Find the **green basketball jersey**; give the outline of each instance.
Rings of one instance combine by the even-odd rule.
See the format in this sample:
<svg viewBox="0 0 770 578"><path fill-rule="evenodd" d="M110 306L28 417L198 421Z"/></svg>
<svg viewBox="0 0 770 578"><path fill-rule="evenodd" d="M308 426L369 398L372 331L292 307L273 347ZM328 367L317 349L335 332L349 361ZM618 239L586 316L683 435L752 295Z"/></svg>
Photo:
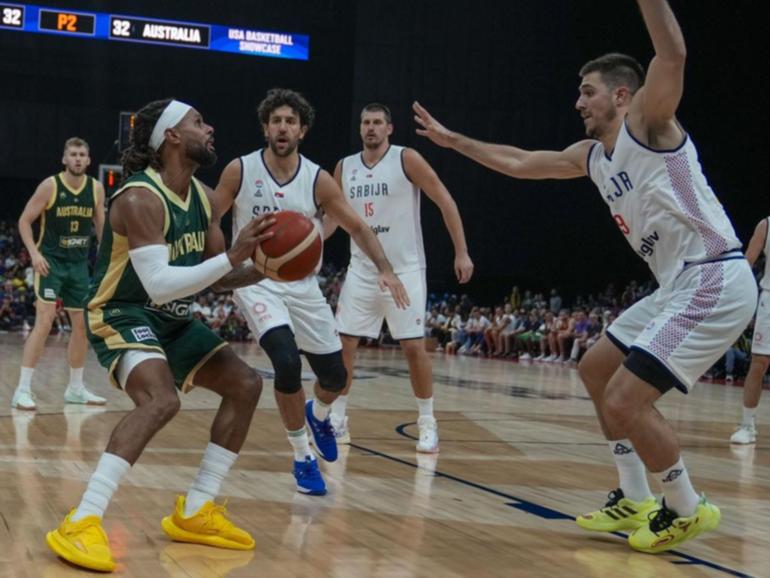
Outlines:
<svg viewBox="0 0 770 578"><path fill-rule="evenodd" d="M174 266L194 266L202 261L207 232L211 216L211 209L203 185L193 177L185 201L165 185L159 174L150 167L143 171L132 175L121 188L112 195L110 203L127 189L139 187L147 189L159 197L164 205L164 234L169 253L169 263ZM121 304L139 305L175 318L191 318L192 297L175 301L162 305L152 303L130 262L127 237L114 233L107 218L99 250L94 277L89 293L88 309L92 311L108 308L119 308Z"/></svg>
<svg viewBox="0 0 770 578"><path fill-rule="evenodd" d="M40 235L37 246L43 255L68 260L87 260L90 245L94 212L96 204L96 188L92 177L86 175L80 190L73 190L63 181L63 172L52 177L54 181L54 192L41 216Z"/></svg>

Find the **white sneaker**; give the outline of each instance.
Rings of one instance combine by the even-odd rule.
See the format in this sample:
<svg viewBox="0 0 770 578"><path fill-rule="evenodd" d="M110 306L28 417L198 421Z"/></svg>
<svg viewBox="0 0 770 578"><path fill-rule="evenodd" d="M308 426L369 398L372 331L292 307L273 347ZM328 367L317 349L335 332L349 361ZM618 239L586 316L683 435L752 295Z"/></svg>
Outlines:
<svg viewBox="0 0 770 578"><path fill-rule="evenodd" d="M541 354L534 358L534 361L544 361L546 358L547 357L543 354Z"/></svg>
<svg viewBox="0 0 770 578"><path fill-rule="evenodd" d="M730 437L730 443L735 444L752 444L756 442L757 429L752 425L740 425Z"/></svg>
<svg viewBox="0 0 770 578"><path fill-rule="evenodd" d="M529 353L525 353L519 357L519 360L522 361L527 361L532 359L531 355Z"/></svg>
<svg viewBox="0 0 770 578"><path fill-rule="evenodd" d="M35 399L31 392L19 390L17 389L14 394L12 400L11 407L20 410L27 410L31 411L36 410L36 406Z"/></svg>
<svg viewBox="0 0 770 578"><path fill-rule="evenodd" d="M439 450L439 444L437 423L434 417L426 416L421 416L418 420L417 424L419 429L419 440L416 446L416 451L424 453L437 453Z"/></svg>
<svg viewBox="0 0 770 578"><path fill-rule="evenodd" d="M348 417L344 416L341 420L337 419L333 413L330 416L332 426L337 444L350 444L350 434L348 426Z"/></svg>
<svg viewBox="0 0 770 578"><path fill-rule="evenodd" d="M65 403L91 405L106 405L106 399L92 393L85 388L78 391L74 391L68 386L64 394L64 399Z"/></svg>
<svg viewBox="0 0 770 578"><path fill-rule="evenodd" d="M558 357L560 356L553 354L552 355L544 359L546 360L543 361L551 363L556 361L560 358Z"/></svg>

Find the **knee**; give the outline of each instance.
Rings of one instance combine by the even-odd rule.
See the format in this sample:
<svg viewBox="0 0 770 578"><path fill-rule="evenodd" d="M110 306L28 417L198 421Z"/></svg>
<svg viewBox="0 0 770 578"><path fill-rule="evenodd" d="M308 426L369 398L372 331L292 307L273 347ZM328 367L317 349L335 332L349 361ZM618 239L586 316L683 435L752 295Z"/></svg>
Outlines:
<svg viewBox="0 0 770 578"><path fill-rule="evenodd" d="M603 397L602 412L605 419L611 426L618 427L627 427L634 423L641 408L638 404L631 403L627 396L623 395L621 391L617 388L606 389Z"/></svg>
<svg viewBox="0 0 770 578"><path fill-rule="evenodd" d="M309 356L314 371L318 379L319 385L322 390L334 393L339 393L344 389L347 379L347 371L344 365L341 353L337 352L330 354Z"/></svg>
<svg viewBox="0 0 770 578"><path fill-rule="evenodd" d="M273 366L275 372L274 385L276 391L286 394L293 394L301 391L301 376L302 364L299 355L289 351L288 352L277 353L272 360Z"/></svg>
<svg viewBox="0 0 770 578"><path fill-rule="evenodd" d="M256 407L262 392L263 381L260 375L250 367L246 367L237 380L238 387L237 388L239 401L248 404L252 407Z"/></svg>
<svg viewBox="0 0 770 578"><path fill-rule="evenodd" d="M177 414L181 407L181 403L177 395L175 393L152 398L149 404L149 408L154 421L158 426L163 426Z"/></svg>

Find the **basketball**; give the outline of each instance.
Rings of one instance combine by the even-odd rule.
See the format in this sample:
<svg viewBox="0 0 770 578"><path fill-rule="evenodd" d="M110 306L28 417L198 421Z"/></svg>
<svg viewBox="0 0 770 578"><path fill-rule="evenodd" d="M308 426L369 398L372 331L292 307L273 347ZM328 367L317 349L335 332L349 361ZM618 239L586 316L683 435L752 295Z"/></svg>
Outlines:
<svg viewBox="0 0 770 578"><path fill-rule="evenodd" d="M280 211L273 214L276 221L266 232L274 232L274 236L257 245L253 259L255 266L259 272L276 281L296 281L304 278L313 273L321 257L322 251L322 241L320 232L311 220L296 211Z"/></svg>

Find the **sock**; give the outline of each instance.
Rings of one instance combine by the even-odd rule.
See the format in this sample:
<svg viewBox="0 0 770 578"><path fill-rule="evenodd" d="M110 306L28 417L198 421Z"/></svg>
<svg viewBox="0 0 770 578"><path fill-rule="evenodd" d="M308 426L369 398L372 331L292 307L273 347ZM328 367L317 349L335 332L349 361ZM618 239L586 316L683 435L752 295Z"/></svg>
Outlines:
<svg viewBox="0 0 770 578"><path fill-rule="evenodd" d="M70 378L68 386L67 386L71 391L78 392L84 389L83 377L84 369L83 367L77 368L70 367Z"/></svg>
<svg viewBox="0 0 770 578"><path fill-rule="evenodd" d="M744 406L742 409L742 426L755 427L755 419L757 411L757 407L753 408L748 408Z"/></svg>
<svg viewBox="0 0 770 578"><path fill-rule="evenodd" d="M420 398L416 398L417 403L419 412L419 417L433 417L433 397L424 399Z"/></svg>
<svg viewBox="0 0 770 578"><path fill-rule="evenodd" d="M662 472L653 474L660 480L667 507L677 513L679 517L687 517L694 514L700 498L694 489L690 481L685 465L680 457L676 463Z"/></svg>
<svg viewBox="0 0 770 578"><path fill-rule="evenodd" d="M34 370L34 368L26 367L21 367L20 376L17 389L19 391L23 391L27 393L31 393L31 382Z"/></svg>
<svg viewBox="0 0 770 578"><path fill-rule="evenodd" d="M101 457L94 472L91 477L86 490L76 511L70 521L78 521L87 516L92 515L102 518L109 503L123 476L127 473L131 466L126 460L114 454L104 453Z"/></svg>
<svg viewBox="0 0 770 578"><path fill-rule="evenodd" d="M199 511L207 501L214 501L219 492L222 483L237 458L238 454L213 443L209 442L202 459L198 473L189 490L185 500L185 517L190 517Z"/></svg>
<svg viewBox="0 0 770 578"><path fill-rule="evenodd" d="M301 429L292 431L287 430L288 439L293 448L295 461L305 462L306 457L313 455L310 449L308 435L304 426Z"/></svg>
<svg viewBox="0 0 770 578"><path fill-rule="evenodd" d="M339 395L336 400L332 403L331 410L331 414L340 421L344 418L346 414L346 410L348 395Z"/></svg>
<svg viewBox="0 0 770 578"><path fill-rule="evenodd" d="M322 402L317 398L313 400L312 407L312 411L313 415L317 420L322 422L326 420L331 410L331 405Z"/></svg>
<svg viewBox="0 0 770 578"><path fill-rule="evenodd" d="M630 440L625 439L608 442L615 461L619 477L619 485L625 497L633 501L639 502L644 500L652 495L647 479L645 466L634 449Z"/></svg>

